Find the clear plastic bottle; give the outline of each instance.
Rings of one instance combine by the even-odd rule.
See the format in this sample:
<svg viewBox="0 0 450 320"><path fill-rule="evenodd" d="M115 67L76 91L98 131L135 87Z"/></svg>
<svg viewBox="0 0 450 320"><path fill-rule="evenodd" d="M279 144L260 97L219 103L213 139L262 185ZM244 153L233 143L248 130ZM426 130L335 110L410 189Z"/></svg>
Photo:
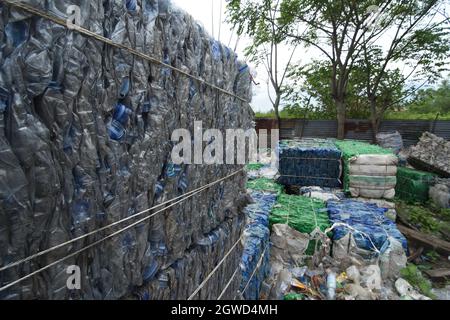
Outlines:
<svg viewBox="0 0 450 320"><path fill-rule="evenodd" d="M328 273L327 280L327 295L329 300L335 300L336 298L336 273L335 273L331 271Z"/></svg>

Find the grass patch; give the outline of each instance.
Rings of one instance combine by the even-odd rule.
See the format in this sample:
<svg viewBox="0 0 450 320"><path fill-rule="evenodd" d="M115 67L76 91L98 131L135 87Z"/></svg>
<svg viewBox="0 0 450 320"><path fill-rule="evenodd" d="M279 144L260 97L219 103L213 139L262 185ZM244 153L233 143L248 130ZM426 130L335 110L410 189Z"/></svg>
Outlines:
<svg viewBox="0 0 450 320"><path fill-rule="evenodd" d="M401 276L413 286L418 291L432 299L436 299L436 296L431 292L432 288L431 282L424 277L421 272L416 265L412 264L408 264L407 267L401 270Z"/></svg>
<svg viewBox="0 0 450 320"><path fill-rule="evenodd" d="M450 233L450 209L442 209L437 207L430 203L425 206L420 204L410 204L400 200L396 200L396 208L398 215L409 223L415 226L423 232L440 237L444 234Z"/></svg>

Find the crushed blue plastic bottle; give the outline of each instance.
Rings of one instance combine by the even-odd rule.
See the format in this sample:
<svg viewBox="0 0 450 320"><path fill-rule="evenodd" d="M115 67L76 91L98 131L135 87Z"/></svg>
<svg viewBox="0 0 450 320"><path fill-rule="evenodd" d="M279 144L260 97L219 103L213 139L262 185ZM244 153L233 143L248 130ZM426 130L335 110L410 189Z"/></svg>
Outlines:
<svg viewBox="0 0 450 320"><path fill-rule="evenodd" d="M125 0L125 4L128 11L133 12L135 12L137 7L137 1L135 0Z"/></svg>
<svg viewBox="0 0 450 320"><path fill-rule="evenodd" d="M16 48L21 44L25 42L28 38L28 26L26 22L24 21L18 21L14 22L9 22L5 28L5 33L7 37L12 43L14 47L15 48Z"/></svg>

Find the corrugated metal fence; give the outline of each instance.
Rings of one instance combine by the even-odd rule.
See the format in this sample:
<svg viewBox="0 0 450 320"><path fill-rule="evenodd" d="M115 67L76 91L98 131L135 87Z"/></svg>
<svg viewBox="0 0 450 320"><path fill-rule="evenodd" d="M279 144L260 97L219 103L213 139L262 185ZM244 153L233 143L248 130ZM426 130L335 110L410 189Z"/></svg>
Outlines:
<svg viewBox="0 0 450 320"><path fill-rule="evenodd" d="M381 123L380 132L386 132L399 131L403 137L405 146L415 145L424 131L429 131L450 141L450 121L404 120L386 120ZM280 139L289 139L305 137L324 138L336 138L337 130L337 121L329 120L314 120L292 119L281 120ZM372 131L370 122L366 120L347 120L345 128L346 135L346 139L351 139L367 141L372 141ZM276 120L270 119L256 119L256 125L257 130L264 129L270 130L278 127Z"/></svg>

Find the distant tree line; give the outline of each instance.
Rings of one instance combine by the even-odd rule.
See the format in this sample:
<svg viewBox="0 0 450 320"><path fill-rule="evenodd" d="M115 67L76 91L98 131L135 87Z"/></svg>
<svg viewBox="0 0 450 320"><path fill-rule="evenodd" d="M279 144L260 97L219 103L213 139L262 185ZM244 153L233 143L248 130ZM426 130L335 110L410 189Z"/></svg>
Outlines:
<svg viewBox="0 0 450 320"><path fill-rule="evenodd" d="M247 51L247 56L257 64L265 64L275 97L272 101L275 117L279 119L287 113L310 118L319 115L324 118L333 118L338 120L338 138L344 138L344 122L348 117L370 119L375 137L378 131L381 120L393 110L417 110L429 107L425 113L436 111L445 113L448 95L442 92L448 91L448 81L437 89L423 89L439 80L446 69L450 43L448 18L445 9L449 7L449 0L342 0L231 0L228 4L228 18L235 26L239 34L248 34L254 41ZM318 53L316 59L306 65L293 61L294 52L311 47ZM291 56L288 62L280 59L280 47L290 48ZM286 108L279 112L284 103Z"/></svg>

